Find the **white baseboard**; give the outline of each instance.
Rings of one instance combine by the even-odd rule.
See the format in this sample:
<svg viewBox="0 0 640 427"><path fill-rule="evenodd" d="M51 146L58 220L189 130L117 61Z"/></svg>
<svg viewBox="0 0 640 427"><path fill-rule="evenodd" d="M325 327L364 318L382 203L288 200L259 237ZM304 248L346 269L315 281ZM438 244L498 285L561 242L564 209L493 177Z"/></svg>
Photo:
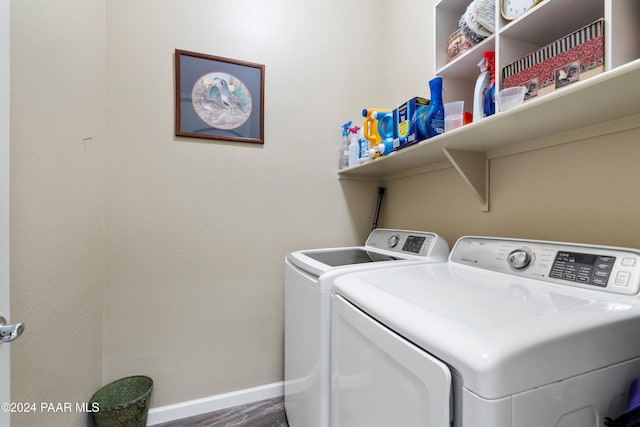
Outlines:
<svg viewBox="0 0 640 427"><path fill-rule="evenodd" d="M148 416L147 425L151 426L157 424L173 421L180 419L254 402L273 398L283 396L284 392L284 388L283 381L256 387L184 402L150 409Z"/></svg>

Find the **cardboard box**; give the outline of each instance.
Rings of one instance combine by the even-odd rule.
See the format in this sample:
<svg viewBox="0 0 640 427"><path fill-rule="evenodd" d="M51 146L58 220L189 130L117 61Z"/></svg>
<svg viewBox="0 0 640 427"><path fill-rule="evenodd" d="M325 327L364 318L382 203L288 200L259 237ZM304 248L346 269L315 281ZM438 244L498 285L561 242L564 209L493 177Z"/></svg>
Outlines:
<svg viewBox="0 0 640 427"><path fill-rule="evenodd" d="M507 66L502 68L503 88L518 86L524 86L527 90L525 100L552 92L556 89L604 72L604 19L600 19L570 34Z"/></svg>
<svg viewBox="0 0 640 427"><path fill-rule="evenodd" d="M428 109L429 100L421 97L414 97L397 108L393 111L394 127L394 134L393 149L397 150L422 140L427 139L426 124L426 117Z"/></svg>

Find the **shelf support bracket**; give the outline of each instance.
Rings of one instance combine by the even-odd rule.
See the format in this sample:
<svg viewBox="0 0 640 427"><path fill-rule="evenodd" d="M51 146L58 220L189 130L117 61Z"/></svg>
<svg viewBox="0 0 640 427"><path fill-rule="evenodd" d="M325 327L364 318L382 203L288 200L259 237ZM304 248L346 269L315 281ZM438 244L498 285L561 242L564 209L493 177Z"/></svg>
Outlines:
<svg viewBox="0 0 640 427"><path fill-rule="evenodd" d="M489 212L489 162L484 151L478 151L460 150L443 148L443 152L463 179L467 185L480 201L481 205L481 210L485 212Z"/></svg>

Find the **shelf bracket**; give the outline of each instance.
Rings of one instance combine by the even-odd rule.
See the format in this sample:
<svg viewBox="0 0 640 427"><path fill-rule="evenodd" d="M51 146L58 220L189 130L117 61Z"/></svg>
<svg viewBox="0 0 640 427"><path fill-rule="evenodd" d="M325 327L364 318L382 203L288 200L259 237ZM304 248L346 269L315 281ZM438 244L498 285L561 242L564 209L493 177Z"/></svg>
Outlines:
<svg viewBox="0 0 640 427"><path fill-rule="evenodd" d="M442 148L443 152L463 179L467 185L481 202L481 210L485 212L489 212L489 162L484 151L477 151L461 150Z"/></svg>

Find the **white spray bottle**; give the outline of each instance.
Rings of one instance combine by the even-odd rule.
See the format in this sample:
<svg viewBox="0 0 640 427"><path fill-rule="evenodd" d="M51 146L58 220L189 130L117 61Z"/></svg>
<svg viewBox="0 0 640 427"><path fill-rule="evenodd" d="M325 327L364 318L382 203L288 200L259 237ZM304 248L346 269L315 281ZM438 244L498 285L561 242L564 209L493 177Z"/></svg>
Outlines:
<svg viewBox="0 0 640 427"><path fill-rule="evenodd" d="M358 136L358 132L360 128L356 126L348 128L349 134L349 139L348 154L349 152L348 161L348 166L354 166L358 164L360 148L359 140Z"/></svg>
<svg viewBox="0 0 640 427"><path fill-rule="evenodd" d="M480 120L485 117L483 103L483 97L486 90L489 85L491 77L490 73L488 69L487 58L483 56L483 59L478 64L479 69L480 67L481 72L476 81L474 92L473 109L473 121L475 122Z"/></svg>

